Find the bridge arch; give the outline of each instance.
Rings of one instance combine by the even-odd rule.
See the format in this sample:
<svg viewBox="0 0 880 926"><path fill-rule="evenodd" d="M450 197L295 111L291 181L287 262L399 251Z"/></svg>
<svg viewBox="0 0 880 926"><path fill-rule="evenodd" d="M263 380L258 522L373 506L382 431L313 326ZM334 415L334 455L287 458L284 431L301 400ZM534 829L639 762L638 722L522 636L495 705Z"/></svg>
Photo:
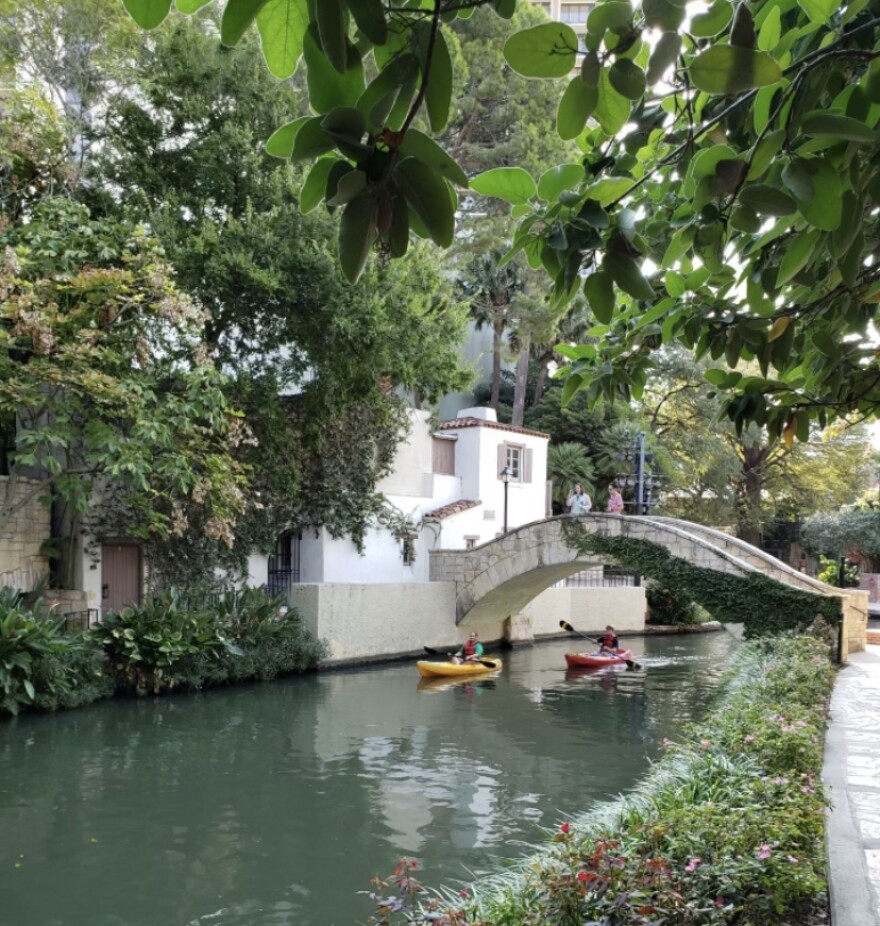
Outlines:
<svg viewBox="0 0 880 926"><path fill-rule="evenodd" d="M609 514L589 514L573 519L567 515L530 523L471 550L443 550L430 552L430 577L432 581L454 581L456 586L456 623L518 613L535 597L556 582L591 566L614 561L608 554L582 553L572 547L566 539L564 527L575 521L589 534L607 538L618 537L646 541L666 549L670 554L696 566L743 578L760 575L790 588L819 597L838 596L837 590L808 577L753 547L727 535L689 522L666 518L632 517Z"/></svg>

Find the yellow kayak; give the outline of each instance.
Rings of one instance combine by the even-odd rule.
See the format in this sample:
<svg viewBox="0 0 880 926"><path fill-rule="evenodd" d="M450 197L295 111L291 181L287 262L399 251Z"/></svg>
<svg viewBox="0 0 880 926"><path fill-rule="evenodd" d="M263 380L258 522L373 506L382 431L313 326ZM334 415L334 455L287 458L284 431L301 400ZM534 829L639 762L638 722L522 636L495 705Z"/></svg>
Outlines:
<svg viewBox="0 0 880 926"><path fill-rule="evenodd" d="M501 659L484 658L481 662L477 662L457 664L449 661L442 662L423 660L417 661L417 667L420 675L424 678L485 675L501 669L503 664ZM492 663L491 667L482 663Z"/></svg>

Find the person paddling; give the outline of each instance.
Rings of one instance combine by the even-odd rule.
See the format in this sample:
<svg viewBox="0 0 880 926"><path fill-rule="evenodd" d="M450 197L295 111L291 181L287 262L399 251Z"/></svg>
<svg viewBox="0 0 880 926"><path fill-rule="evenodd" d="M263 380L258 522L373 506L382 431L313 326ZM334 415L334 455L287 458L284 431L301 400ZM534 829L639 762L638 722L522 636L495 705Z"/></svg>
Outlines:
<svg viewBox="0 0 880 926"><path fill-rule="evenodd" d="M619 645L618 638L612 625L606 625L605 632L599 641L599 648L596 655L616 656Z"/></svg>
<svg viewBox="0 0 880 926"><path fill-rule="evenodd" d="M470 633L468 640L463 645L460 651L453 656L453 662L460 665L464 662L479 662L483 654L483 648L482 644L478 642L478 635L475 631Z"/></svg>

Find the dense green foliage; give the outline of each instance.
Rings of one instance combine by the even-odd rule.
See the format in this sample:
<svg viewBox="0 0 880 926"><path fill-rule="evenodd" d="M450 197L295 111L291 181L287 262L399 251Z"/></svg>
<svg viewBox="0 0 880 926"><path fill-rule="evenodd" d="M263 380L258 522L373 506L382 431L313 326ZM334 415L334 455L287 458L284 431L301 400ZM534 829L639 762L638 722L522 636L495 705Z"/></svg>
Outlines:
<svg viewBox="0 0 880 926"><path fill-rule="evenodd" d="M248 5L229 0L222 13L221 41L234 46L255 22L269 67L277 75L290 75L303 51L312 111L277 128L268 145L277 156L316 162L307 184L314 198L341 208L340 261L349 279L360 277L374 243L394 258L406 253L411 231L446 248L454 241L458 192L467 188L508 201L522 220L512 247L550 275L554 302L567 302L584 285L603 344L570 349L568 391L585 388L591 399L642 394L654 348L670 341L727 363L709 374L712 383L732 394L726 410L737 428L753 421L787 442L807 434L811 416L823 423L851 411L872 414L880 400L877 358L862 340L874 315L878 286L877 268L867 260L873 249L878 172L873 158L880 101L878 23L867 0L798 4L768 0L746 6L722 0L687 22L685 7L665 0L650 0L639 6L605 0L590 13L582 62L574 29L563 23L540 23L508 37L503 50L509 66L525 77L568 80L556 111L559 136L577 141L581 155L535 178L519 164L501 165L473 179L414 122L425 113L430 131L438 135L448 125L458 66L449 48L452 25L485 5L506 19L517 13L517 0L439 0L387 7L372 0L319 4L293 0ZM168 15L172 0L125 0L125 6L143 27L154 28ZM743 360L758 362L756 376L729 369ZM202 4L177 4L189 12Z"/></svg>
<svg viewBox="0 0 880 926"><path fill-rule="evenodd" d="M59 707L76 707L109 694L113 687L103 671L101 654L86 634L65 634L62 629L62 622L53 617L46 604L41 599L34 602L18 590L6 587L0 589L0 714L16 714L23 708L55 709Z"/></svg>
<svg viewBox="0 0 880 926"><path fill-rule="evenodd" d="M835 557L848 556L863 561L862 567L865 571L874 573L880 571L880 510L872 507L861 509L852 509L832 514L817 514L808 519L803 526L801 536L805 549L816 554L823 554Z"/></svg>
<svg viewBox="0 0 880 926"><path fill-rule="evenodd" d="M690 597L700 605L714 618L724 622L743 623L746 637L770 636L789 631L805 631L820 615L833 624L840 623L841 607L839 598L820 596L792 588L756 572L746 578L695 565L648 541L622 537L606 537L587 533L580 524L566 522L564 526L566 541L579 552L601 553L613 556L619 563L679 594Z"/></svg>
<svg viewBox="0 0 880 926"><path fill-rule="evenodd" d="M701 610L690 595L685 593L679 588L674 590L654 581L647 583L645 589L646 600L648 607L647 623L661 625L692 625L700 622Z"/></svg>
<svg viewBox="0 0 880 926"><path fill-rule="evenodd" d="M264 680L313 669L325 653L324 644L313 639L294 612L284 610L281 599L256 588L231 591L199 600L187 599L174 589L139 606L108 613L100 626L82 633L65 633L62 621L54 619L43 600L32 601L16 589L4 588L0 590L0 714L15 714L26 708L49 710L78 707L115 693L157 694L174 690L196 690L209 686L249 680Z"/></svg>
<svg viewBox="0 0 880 926"><path fill-rule="evenodd" d="M175 529L161 502L166 495L197 498L209 535L225 537L242 509L240 487L247 473L229 452L241 423L223 393L223 374L205 362L198 336L202 311L176 289L157 243L141 228L126 222L95 218L86 207L63 197L46 197L31 209L25 222L8 227L0 239L7 252L0 266L0 287L5 295L0 312L0 420L15 424L7 466L11 479L32 478L25 491L5 496L0 517L7 518L32 498L58 499L67 505L73 520L88 509L96 485L124 485L138 496L125 532L131 537L166 536Z"/></svg>
<svg viewBox="0 0 880 926"><path fill-rule="evenodd" d="M136 693L199 689L206 686L248 679L270 679L281 673L301 672L316 666L324 651L323 645L313 640L294 613L281 611L282 600L255 589L228 593L208 602L189 601L174 588L161 596L150 598L143 604L108 613L101 624L91 632L106 654L108 669L117 691Z"/></svg>

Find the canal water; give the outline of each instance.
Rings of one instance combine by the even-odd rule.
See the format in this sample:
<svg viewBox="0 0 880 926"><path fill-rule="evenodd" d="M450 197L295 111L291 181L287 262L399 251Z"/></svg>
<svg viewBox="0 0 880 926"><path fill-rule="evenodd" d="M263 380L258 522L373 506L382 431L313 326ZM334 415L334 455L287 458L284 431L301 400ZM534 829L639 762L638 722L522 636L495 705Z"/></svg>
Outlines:
<svg viewBox="0 0 880 926"><path fill-rule="evenodd" d="M0 721L0 926L350 926L367 920L372 908L364 894L374 876L388 874L402 854L417 858L427 884L456 886L523 854L568 815L633 787L660 752L660 742L703 714L735 642L725 633L627 640L643 670L566 670L563 656L572 642L556 641L501 654L506 666L496 679L453 683L421 683L412 664L322 674L204 694L109 702L66 713Z"/></svg>

